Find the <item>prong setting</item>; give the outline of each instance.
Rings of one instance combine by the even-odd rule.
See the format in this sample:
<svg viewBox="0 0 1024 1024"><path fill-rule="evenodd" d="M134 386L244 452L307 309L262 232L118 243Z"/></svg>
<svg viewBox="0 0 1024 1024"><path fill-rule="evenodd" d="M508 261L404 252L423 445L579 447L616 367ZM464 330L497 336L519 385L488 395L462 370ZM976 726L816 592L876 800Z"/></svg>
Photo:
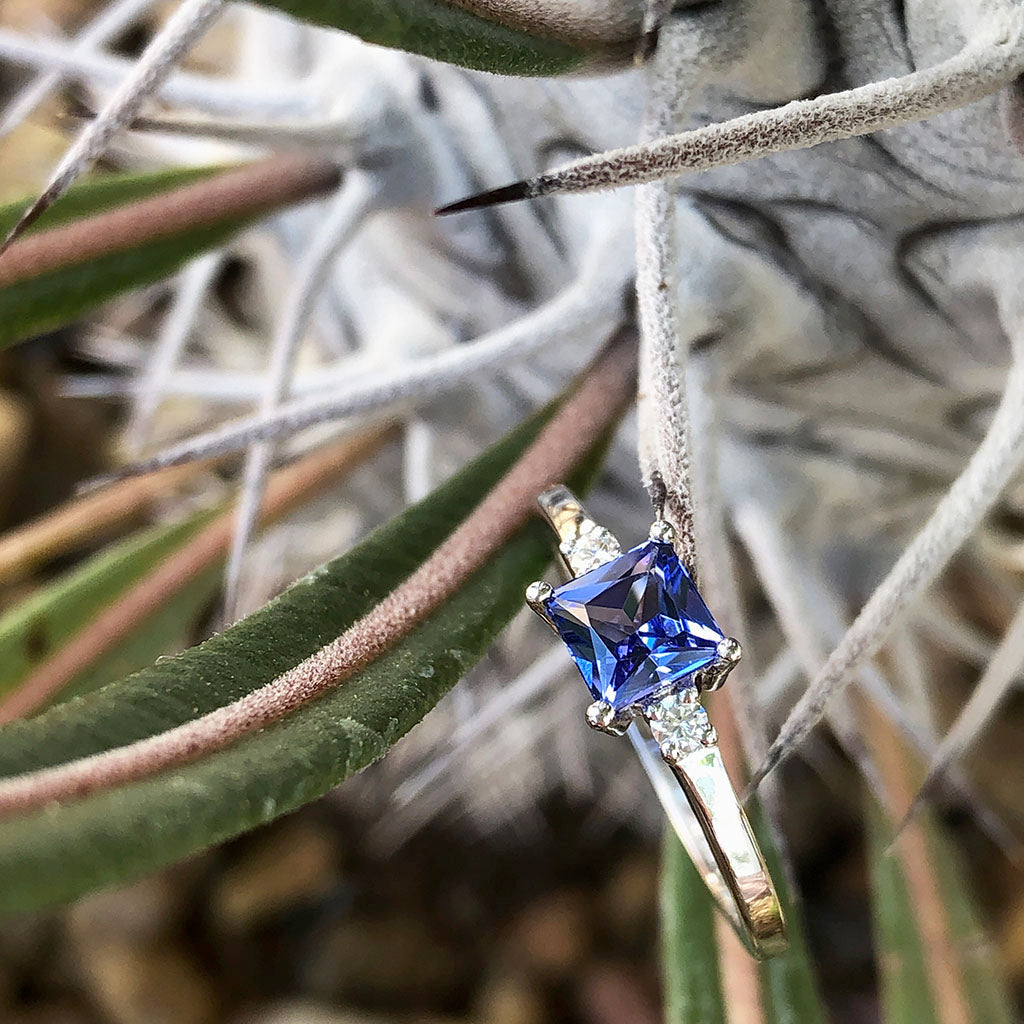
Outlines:
<svg viewBox="0 0 1024 1024"><path fill-rule="evenodd" d="M653 523L650 529L649 534L650 539L670 544L674 542L675 536L675 530L668 521L659 519Z"/></svg>
<svg viewBox="0 0 1024 1024"><path fill-rule="evenodd" d="M687 686L679 689L673 689L663 693L656 699L649 702L643 707L642 712L647 721L659 721L666 714L666 707L674 708L680 705L694 705L699 703L699 696L695 687ZM671 698L667 706L664 702L667 697Z"/></svg>
<svg viewBox="0 0 1024 1024"><path fill-rule="evenodd" d="M717 733L709 721L705 710L701 705L695 688L690 685L676 691L672 691L647 705L643 711L652 735L665 761L677 765L688 755L717 743Z"/></svg>
<svg viewBox="0 0 1024 1024"><path fill-rule="evenodd" d="M725 637L717 645L715 661L696 675L695 681L699 689L703 692L708 692L720 689L725 683L728 676L740 661L742 657L742 647L735 638Z"/></svg>
<svg viewBox="0 0 1024 1024"><path fill-rule="evenodd" d="M606 701L598 700L588 706L586 712L586 721L589 726L598 731L617 736L623 735L628 728L633 718L632 710L628 708L620 712L616 712L612 705Z"/></svg>
<svg viewBox="0 0 1024 1024"><path fill-rule="evenodd" d="M742 657L742 647L736 638L726 637L717 644L716 654L719 660L734 667L738 664Z"/></svg>
<svg viewBox="0 0 1024 1024"><path fill-rule="evenodd" d="M526 602L533 611L557 634L557 630L547 610L546 604L554 592L554 588L545 581L535 581L526 588L525 595Z"/></svg>
<svg viewBox="0 0 1024 1024"><path fill-rule="evenodd" d="M553 587L548 583L544 581L534 581L526 588L525 597L527 604L534 610L546 618L547 614L544 606L553 594Z"/></svg>
<svg viewBox="0 0 1024 1024"><path fill-rule="evenodd" d="M678 760L682 753L677 743L671 739L665 739L659 746L659 750L663 759L670 764Z"/></svg>

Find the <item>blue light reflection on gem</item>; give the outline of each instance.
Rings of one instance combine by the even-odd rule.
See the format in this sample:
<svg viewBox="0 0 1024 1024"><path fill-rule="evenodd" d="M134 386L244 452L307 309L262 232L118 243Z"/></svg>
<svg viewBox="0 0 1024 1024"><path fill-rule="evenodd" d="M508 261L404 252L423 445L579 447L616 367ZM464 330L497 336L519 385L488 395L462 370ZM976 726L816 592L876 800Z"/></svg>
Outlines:
<svg viewBox="0 0 1024 1024"><path fill-rule="evenodd" d="M723 635L670 543L649 540L555 590L545 607L595 699L605 700L618 711L670 686L691 684L693 675L716 659L716 648Z"/></svg>

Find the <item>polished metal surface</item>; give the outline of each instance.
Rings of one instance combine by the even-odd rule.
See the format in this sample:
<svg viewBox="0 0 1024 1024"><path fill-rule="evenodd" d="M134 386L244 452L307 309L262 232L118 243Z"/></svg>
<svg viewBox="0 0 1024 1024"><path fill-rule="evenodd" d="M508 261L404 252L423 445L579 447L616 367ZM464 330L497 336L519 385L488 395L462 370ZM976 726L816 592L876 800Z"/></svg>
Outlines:
<svg viewBox="0 0 1024 1024"><path fill-rule="evenodd" d="M617 713L600 700L588 706L587 723L601 732L629 736L669 820L719 907L751 954L761 960L781 953L788 947L784 917L768 868L725 768L714 729L687 715L688 706L704 720L695 689L685 701L672 692ZM620 549L617 541L589 517L576 497L563 485L557 485L537 498L543 513L559 536L563 567L569 577L578 576L616 555ZM739 644L729 637L720 644L717 660L704 673L697 689L718 689L742 654ZM530 586L527 599L532 609L553 627L545 603L553 588L540 581ZM662 737L666 731L666 715L679 718L679 737L658 743L651 734L651 726ZM651 537L670 543L673 535L669 523L655 522Z"/></svg>

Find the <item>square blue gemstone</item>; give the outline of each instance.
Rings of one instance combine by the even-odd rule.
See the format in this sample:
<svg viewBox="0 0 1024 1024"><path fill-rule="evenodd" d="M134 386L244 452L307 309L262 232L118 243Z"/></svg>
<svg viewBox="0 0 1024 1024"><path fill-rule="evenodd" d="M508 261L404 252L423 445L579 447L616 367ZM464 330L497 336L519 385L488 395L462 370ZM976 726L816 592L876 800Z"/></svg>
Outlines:
<svg viewBox="0 0 1024 1024"><path fill-rule="evenodd" d="M724 637L671 544L650 540L554 590L545 607L595 699L606 701L619 711L671 686L691 684L693 675L716 659L717 645Z"/></svg>

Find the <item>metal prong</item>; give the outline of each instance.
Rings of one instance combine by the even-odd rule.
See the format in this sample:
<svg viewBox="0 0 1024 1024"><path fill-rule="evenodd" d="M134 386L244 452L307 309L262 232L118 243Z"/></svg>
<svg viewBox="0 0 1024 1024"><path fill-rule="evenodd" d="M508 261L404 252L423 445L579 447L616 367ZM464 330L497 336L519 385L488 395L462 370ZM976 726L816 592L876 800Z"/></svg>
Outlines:
<svg viewBox="0 0 1024 1024"><path fill-rule="evenodd" d="M666 740L659 745L659 751L663 760L671 765L676 763L680 752L677 745L671 740Z"/></svg>
<svg viewBox="0 0 1024 1024"><path fill-rule="evenodd" d="M698 686L704 692L720 689L724 684L730 672L734 669L741 659L742 655L742 648L737 640L728 636L719 642L716 652L716 659L699 674Z"/></svg>
<svg viewBox="0 0 1024 1024"><path fill-rule="evenodd" d="M675 531L671 524L665 520L659 519L652 524L649 534L650 539L667 543L672 544L675 538Z"/></svg>
<svg viewBox="0 0 1024 1024"><path fill-rule="evenodd" d="M664 699L669 697L686 705L699 704L699 694L696 686L684 686L681 688L663 693L658 698L647 703L642 710L643 715L649 720L659 721L665 713Z"/></svg>
<svg viewBox="0 0 1024 1024"><path fill-rule="evenodd" d="M713 746L717 744L718 740L718 736L717 731L714 726L709 724L702 737L702 741L705 746Z"/></svg>
<svg viewBox="0 0 1024 1024"><path fill-rule="evenodd" d="M535 581L526 588L525 599L530 608L557 634L557 630L547 610L546 605L548 600L554 592L553 587L545 581Z"/></svg>
<svg viewBox="0 0 1024 1024"><path fill-rule="evenodd" d="M742 647L737 639L730 637L725 637L718 643L716 651L717 656L717 660L729 666L730 669L736 666L740 661L742 657Z"/></svg>
<svg viewBox="0 0 1024 1024"><path fill-rule="evenodd" d="M598 700L589 705L586 711L586 720L588 725L596 730L618 736L624 735L632 720L632 713L628 711L616 712L612 705L606 701Z"/></svg>

